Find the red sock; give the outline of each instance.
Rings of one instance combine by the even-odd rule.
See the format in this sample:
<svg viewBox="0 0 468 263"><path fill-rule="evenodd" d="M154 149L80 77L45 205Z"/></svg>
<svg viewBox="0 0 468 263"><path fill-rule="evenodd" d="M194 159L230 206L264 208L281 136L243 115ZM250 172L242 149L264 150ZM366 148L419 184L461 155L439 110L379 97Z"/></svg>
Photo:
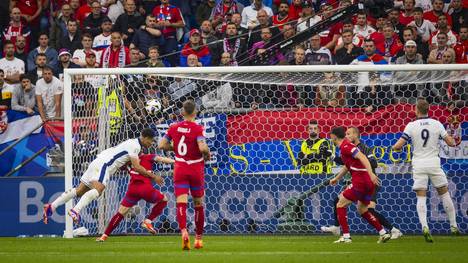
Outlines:
<svg viewBox="0 0 468 263"><path fill-rule="evenodd" d="M179 225L179 229L181 230L186 228L186 217L187 203L176 203L176 210L177 208L176 217Z"/></svg>
<svg viewBox="0 0 468 263"><path fill-rule="evenodd" d="M345 207L338 207L336 211L337 211L337 213L338 221L341 227L343 234L349 234L349 226L347 220L347 208Z"/></svg>
<svg viewBox="0 0 468 263"><path fill-rule="evenodd" d="M112 232L120 223L123 220L124 216L118 212L112 217L112 218L109 223L104 233L105 234L109 236Z"/></svg>
<svg viewBox="0 0 468 263"><path fill-rule="evenodd" d="M147 217L148 219L152 221L161 214L164 209L167 205L167 201L161 201L157 203L153 206L153 207L150 214Z"/></svg>
<svg viewBox="0 0 468 263"><path fill-rule="evenodd" d="M382 230L383 228L381 224L375 216L368 211L367 211L361 215L362 217L378 231Z"/></svg>
<svg viewBox="0 0 468 263"><path fill-rule="evenodd" d="M200 240L204 231L204 221L205 223L204 207L202 206L197 206L199 207L195 207L195 216L196 234L196 238Z"/></svg>

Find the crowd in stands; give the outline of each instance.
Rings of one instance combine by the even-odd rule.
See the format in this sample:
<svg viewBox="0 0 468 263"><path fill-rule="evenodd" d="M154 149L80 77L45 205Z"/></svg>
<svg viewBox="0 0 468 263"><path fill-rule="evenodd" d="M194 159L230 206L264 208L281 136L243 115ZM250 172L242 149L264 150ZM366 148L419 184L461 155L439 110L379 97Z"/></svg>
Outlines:
<svg viewBox="0 0 468 263"><path fill-rule="evenodd" d="M468 1L456 0L388 0L387 8L368 9L355 14L352 18L336 23L329 28L286 50L278 49L266 59L255 59L278 43L304 31L336 13L339 9L354 4L350 0L133 0L12 0L0 2L1 47L0 74L1 104L32 114L37 111L44 120L61 116L63 85L63 73L65 68L185 67L264 65L435 64L467 63L468 41ZM284 87L259 88L254 85L231 86L220 83L218 89L205 93L197 101L206 108L243 107L254 108L309 106L331 107L350 106L364 107L370 112L399 98L417 97L422 92L433 96L434 102L465 105L467 93L465 89L466 84L430 86L409 84L390 88L375 84L370 75L366 86L352 87L329 85L341 77L336 74L324 74L323 86L295 88L292 84ZM152 87L161 83L150 76L144 78L144 85L135 88L127 78L127 91L144 88L165 90L159 98L167 104L197 89L196 82L177 79L165 87ZM74 107L86 107L88 102L81 99L90 89L100 87L103 79L79 76L74 81ZM138 101L134 94L127 94L125 106L131 114L138 107L127 101Z"/></svg>

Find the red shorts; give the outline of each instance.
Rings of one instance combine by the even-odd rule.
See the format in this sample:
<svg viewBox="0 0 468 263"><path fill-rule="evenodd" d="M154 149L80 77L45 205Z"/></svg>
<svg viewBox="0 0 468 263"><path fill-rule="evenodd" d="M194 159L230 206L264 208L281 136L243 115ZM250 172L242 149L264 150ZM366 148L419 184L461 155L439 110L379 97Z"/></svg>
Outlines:
<svg viewBox="0 0 468 263"><path fill-rule="evenodd" d="M158 190L154 188L151 184L145 183L138 181L134 182L131 182L128 187L127 191L124 197L121 202L121 205L127 207L132 207L136 204L142 199L150 203L155 203L160 201L164 199L164 195Z"/></svg>
<svg viewBox="0 0 468 263"><path fill-rule="evenodd" d="M342 193L345 198L354 202L360 201L362 203L366 205L369 205L375 190L375 186L372 184L362 184L356 185L350 184Z"/></svg>
<svg viewBox="0 0 468 263"><path fill-rule="evenodd" d="M174 169L174 189L176 197L184 194L188 194L190 189L191 196L195 197L204 197L204 163L186 164L187 163L176 162Z"/></svg>

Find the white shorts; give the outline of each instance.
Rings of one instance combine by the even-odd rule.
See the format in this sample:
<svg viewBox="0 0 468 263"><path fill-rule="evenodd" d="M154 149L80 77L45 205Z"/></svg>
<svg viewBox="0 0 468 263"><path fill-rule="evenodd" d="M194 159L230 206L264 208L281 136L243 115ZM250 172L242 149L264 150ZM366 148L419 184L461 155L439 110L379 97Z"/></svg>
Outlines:
<svg viewBox="0 0 468 263"><path fill-rule="evenodd" d="M106 186L109 180L110 175L109 172L109 168L105 162L101 160L97 159L96 159L90 163L87 169L81 178L80 181L90 188L92 188L91 186L91 182L95 181L99 181L100 182L105 186Z"/></svg>
<svg viewBox="0 0 468 263"><path fill-rule="evenodd" d="M428 190L428 180L430 179L431 183L435 188L439 188L448 185L447 177L444 171L439 167L423 167L419 168L413 168L413 178L414 182L413 186L413 190Z"/></svg>

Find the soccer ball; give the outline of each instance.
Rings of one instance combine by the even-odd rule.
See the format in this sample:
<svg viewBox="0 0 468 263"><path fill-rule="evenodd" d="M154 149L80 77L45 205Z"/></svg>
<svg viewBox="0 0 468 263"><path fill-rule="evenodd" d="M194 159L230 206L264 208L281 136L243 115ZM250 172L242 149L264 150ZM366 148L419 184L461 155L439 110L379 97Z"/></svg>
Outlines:
<svg viewBox="0 0 468 263"><path fill-rule="evenodd" d="M156 99L151 99L147 101L146 104L145 108L148 114L150 115L154 115L158 113L161 110L162 106L160 101Z"/></svg>

